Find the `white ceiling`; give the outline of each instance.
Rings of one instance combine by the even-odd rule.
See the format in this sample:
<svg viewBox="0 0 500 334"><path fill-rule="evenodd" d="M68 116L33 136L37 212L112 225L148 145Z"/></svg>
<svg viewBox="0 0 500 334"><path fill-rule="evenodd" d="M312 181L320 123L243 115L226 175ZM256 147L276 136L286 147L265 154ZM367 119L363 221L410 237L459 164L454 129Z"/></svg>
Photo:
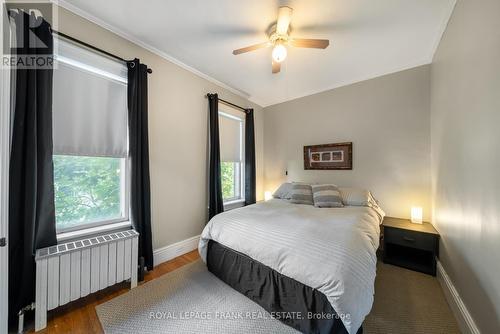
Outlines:
<svg viewBox="0 0 500 334"><path fill-rule="evenodd" d="M304 0L287 1L267 0L156 0L144 1L122 0L70 0L60 2L63 6L87 17L122 35L127 37L186 67L225 84L261 106L266 106L424 64L430 63L455 4L455 0ZM275 21L279 4L294 7L291 36L299 38L325 38L330 40L330 46L325 50L291 48L279 74L271 74L271 49L265 49L237 56L232 55L232 49L266 41L266 28Z"/></svg>

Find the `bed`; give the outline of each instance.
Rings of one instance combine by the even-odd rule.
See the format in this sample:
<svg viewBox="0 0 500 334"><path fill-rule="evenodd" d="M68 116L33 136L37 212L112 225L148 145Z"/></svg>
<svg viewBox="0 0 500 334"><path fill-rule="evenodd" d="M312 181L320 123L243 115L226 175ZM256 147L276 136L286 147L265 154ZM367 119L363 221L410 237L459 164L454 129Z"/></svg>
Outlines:
<svg viewBox="0 0 500 334"><path fill-rule="evenodd" d="M223 213L214 217L203 230L199 245L199 251L209 270L222 280L260 305L278 319L304 333L362 333L362 322L372 308L376 270L376 251L379 244L380 225L384 214L380 209L366 206L348 206L341 208L317 208L313 206L294 204L282 199L273 199Z"/></svg>

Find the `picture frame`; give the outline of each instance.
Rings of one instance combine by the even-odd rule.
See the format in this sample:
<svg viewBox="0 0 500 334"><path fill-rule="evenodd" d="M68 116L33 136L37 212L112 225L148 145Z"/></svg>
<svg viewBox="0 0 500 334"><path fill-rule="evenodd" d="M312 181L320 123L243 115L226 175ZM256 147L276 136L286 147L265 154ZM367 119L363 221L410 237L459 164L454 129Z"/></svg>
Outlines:
<svg viewBox="0 0 500 334"><path fill-rule="evenodd" d="M304 170L352 170L352 142L344 142L342 143L336 143L304 146Z"/></svg>

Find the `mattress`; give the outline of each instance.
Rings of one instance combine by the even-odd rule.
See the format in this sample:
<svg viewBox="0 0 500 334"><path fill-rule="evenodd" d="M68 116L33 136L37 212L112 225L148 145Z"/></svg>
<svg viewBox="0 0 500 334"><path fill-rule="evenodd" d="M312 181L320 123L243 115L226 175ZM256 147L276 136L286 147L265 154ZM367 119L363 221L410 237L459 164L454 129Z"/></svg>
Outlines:
<svg viewBox="0 0 500 334"><path fill-rule="evenodd" d="M268 201L222 213L214 217L204 229L200 239L199 249L202 259L206 261L209 240L214 240L222 245L248 256L282 274L323 293L342 321L347 331L352 334L357 332L366 316L371 310L374 294L374 283L376 272L376 253L379 243L380 224L383 218L383 211L368 207L317 208L307 205L292 204L285 200L273 199Z"/></svg>

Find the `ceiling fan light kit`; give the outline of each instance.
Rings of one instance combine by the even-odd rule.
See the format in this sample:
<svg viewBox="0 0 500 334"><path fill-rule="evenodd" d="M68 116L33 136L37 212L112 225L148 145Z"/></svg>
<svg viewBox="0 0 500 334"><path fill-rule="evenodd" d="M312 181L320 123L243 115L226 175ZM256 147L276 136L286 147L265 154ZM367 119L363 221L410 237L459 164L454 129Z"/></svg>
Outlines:
<svg viewBox="0 0 500 334"><path fill-rule="evenodd" d="M293 9L286 6L281 6L278 11L278 18L274 29L270 32L269 41L267 42L254 45L232 51L234 55L238 55L244 53L271 46L274 46L271 54L272 58L272 73L275 74L280 72L280 63L284 61L287 56L287 46L306 48L314 48L325 49L329 44L329 40L315 39L294 39L289 36L290 30L290 25Z"/></svg>
<svg viewBox="0 0 500 334"><path fill-rule="evenodd" d="M274 47L272 52L272 56L273 60L279 63L280 63L285 60L285 59L287 55L287 50L285 46L281 43L277 43Z"/></svg>

